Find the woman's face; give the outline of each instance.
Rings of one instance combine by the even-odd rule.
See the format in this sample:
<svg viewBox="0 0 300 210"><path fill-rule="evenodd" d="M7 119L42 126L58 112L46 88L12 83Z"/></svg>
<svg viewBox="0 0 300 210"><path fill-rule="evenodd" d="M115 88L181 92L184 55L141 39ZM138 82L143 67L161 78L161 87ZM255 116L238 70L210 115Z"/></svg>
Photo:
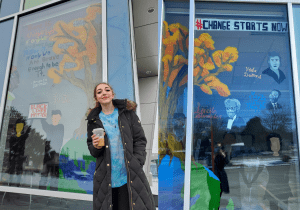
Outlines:
<svg viewBox="0 0 300 210"><path fill-rule="evenodd" d="M113 100L114 96L113 92L109 86L105 84L101 84L97 86L96 91L96 99L101 105L106 104L112 103L112 98Z"/></svg>

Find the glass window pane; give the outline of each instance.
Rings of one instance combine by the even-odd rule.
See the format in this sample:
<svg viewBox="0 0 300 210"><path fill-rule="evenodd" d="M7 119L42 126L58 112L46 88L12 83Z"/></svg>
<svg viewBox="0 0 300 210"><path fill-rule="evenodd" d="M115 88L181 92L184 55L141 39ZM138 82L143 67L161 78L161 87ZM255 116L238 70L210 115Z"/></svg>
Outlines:
<svg viewBox="0 0 300 210"><path fill-rule="evenodd" d="M286 5L250 4L212 3L196 2L195 36L194 79L194 145L193 156L195 160L195 164L204 166L215 173L210 179L219 179L221 183L221 192L212 191L211 184L207 182L210 194L221 193L220 208L237 209L299 209L298 197L299 187L298 142L296 129L292 74ZM205 203L197 202L201 199L202 193L195 204L208 206L215 205L213 199ZM196 187L191 176L191 187ZM192 200L196 194L191 194ZM204 186L199 183L199 188Z"/></svg>
<svg viewBox="0 0 300 210"><path fill-rule="evenodd" d="M131 31L129 19L129 14L128 1L112 0L108 2L107 9L107 41L108 63L108 81L112 86L116 93L116 98L127 98L131 100L135 100L134 90L133 75L133 70L131 49L131 36L130 38Z"/></svg>
<svg viewBox="0 0 300 210"><path fill-rule="evenodd" d="M53 0L25 0L24 6L24 10L40 5L44 3L52 1Z"/></svg>
<svg viewBox="0 0 300 210"><path fill-rule="evenodd" d="M186 81L188 69L187 63L188 53L188 38L189 16L189 1L185 2L165 2L164 20L162 24L162 39L160 65L159 98L159 138L159 158L158 162L159 188L159 209L170 209L179 210L183 209L184 199L183 200L184 186L184 182L185 140L186 108L187 85Z"/></svg>
<svg viewBox="0 0 300 210"><path fill-rule="evenodd" d="M8 16L6 15L11 15L11 14L19 12L20 6L20 4L21 0L2 0L1 3L0 14L0 18L3 17Z"/></svg>
<svg viewBox="0 0 300 210"><path fill-rule="evenodd" d="M13 24L13 19L3 22L0 23L0 31L2 31L1 37L2 43L1 41L0 54L0 90L3 90L3 85L5 77L6 71L7 61L9 53L10 44L12 32Z"/></svg>
<svg viewBox="0 0 300 210"><path fill-rule="evenodd" d="M86 144L86 115L88 108L93 108L95 104L93 97L93 91L96 84L102 81L101 44L101 29L102 22L101 5L99 0L81 0L79 1L70 1L42 11L20 18L17 34L16 45L13 58L13 66L15 77L12 73L9 81L8 98L1 135L1 143L5 144L5 152L1 154L4 163L0 164L1 180L2 185L18 186L60 191L92 194L93 187L93 176L96 164L95 159L91 156Z"/></svg>

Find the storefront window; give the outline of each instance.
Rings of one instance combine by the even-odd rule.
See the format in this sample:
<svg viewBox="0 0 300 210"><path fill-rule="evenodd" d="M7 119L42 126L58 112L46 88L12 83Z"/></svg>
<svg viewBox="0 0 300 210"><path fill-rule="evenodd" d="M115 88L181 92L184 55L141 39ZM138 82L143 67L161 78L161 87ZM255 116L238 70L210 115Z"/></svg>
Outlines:
<svg viewBox="0 0 300 210"><path fill-rule="evenodd" d="M45 3L52 1L50 0L25 0L24 7L25 10Z"/></svg>
<svg viewBox="0 0 300 210"><path fill-rule="evenodd" d="M93 176L95 169L95 159L90 155L86 143L86 115L89 108L94 108L93 91L95 85L102 81L102 52L101 48L102 14L101 1L97 0L72 1L20 18L12 65L12 70L9 82L7 105L5 109L4 118L1 134L1 144L5 145L4 153L0 154L3 161L0 165L1 185L36 188L40 189L92 194Z"/></svg>
<svg viewBox="0 0 300 210"><path fill-rule="evenodd" d="M228 209L299 209L298 198L299 185L298 144L296 128L294 102L292 73L289 40L289 28L287 16L287 10L285 5L210 3L196 2L194 54L194 127L193 157L196 165L200 164L214 173L220 181L221 193L220 207ZM205 204L211 206L216 200L212 200ZM191 188L195 185L191 176ZM191 200L196 195L191 193ZM199 190L200 200L202 195Z"/></svg>
<svg viewBox="0 0 300 210"><path fill-rule="evenodd" d="M6 15L11 15L11 14L19 12L20 6L20 4L21 0L4 0L0 1L0 18L3 17L8 16Z"/></svg>
<svg viewBox="0 0 300 210"><path fill-rule="evenodd" d="M162 24L162 30L161 34L162 38L161 49L159 92L159 122L158 126L159 132L158 136L159 142L159 159L158 163L159 193L159 209L183 209L184 199L184 193L185 153L186 104L188 63L187 61L188 53L189 2L165 2L164 20Z"/></svg>

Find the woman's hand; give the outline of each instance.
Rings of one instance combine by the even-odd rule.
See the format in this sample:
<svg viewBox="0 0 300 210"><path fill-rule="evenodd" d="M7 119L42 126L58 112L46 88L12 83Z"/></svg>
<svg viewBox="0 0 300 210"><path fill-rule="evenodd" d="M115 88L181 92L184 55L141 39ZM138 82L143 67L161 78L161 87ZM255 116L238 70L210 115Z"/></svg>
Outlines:
<svg viewBox="0 0 300 210"><path fill-rule="evenodd" d="M100 149L104 146L98 146L100 139L100 137L95 134L94 134L90 137L92 137L93 145L96 149ZM104 134L105 136L105 131Z"/></svg>

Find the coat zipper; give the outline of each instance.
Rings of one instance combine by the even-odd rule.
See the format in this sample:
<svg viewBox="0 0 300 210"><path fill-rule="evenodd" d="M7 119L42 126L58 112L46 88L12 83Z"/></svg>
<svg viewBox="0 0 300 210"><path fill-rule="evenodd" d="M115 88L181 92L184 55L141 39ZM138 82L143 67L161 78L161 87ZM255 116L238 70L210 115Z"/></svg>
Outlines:
<svg viewBox="0 0 300 210"><path fill-rule="evenodd" d="M120 116L118 116L119 128L121 132L121 137L123 145L124 153L125 165L126 163L127 168L128 182L130 194L131 206L132 210L133 210L132 192L130 184L130 174L128 165L128 161L125 154L125 145L123 137L123 133L121 125Z"/></svg>

